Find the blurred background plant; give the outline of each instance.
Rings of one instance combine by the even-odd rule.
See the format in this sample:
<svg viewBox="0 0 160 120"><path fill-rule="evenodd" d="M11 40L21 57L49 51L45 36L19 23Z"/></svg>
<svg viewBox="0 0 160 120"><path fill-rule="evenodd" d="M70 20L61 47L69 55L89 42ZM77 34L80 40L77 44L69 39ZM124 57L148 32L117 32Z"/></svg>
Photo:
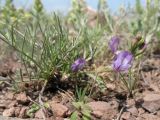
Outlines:
<svg viewBox="0 0 160 120"><path fill-rule="evenodd" d="M1 29L5 29L5 28L10 26L8 25L12 25L16 26L18 23L22 23L28 20L31 16L29 12L25 11L21 8L18 9L14 7L16 6L13 5L13 0L6 0L4 5L0 10L1 13L0 18L1 19L0 23L0 27Z"/></svg>

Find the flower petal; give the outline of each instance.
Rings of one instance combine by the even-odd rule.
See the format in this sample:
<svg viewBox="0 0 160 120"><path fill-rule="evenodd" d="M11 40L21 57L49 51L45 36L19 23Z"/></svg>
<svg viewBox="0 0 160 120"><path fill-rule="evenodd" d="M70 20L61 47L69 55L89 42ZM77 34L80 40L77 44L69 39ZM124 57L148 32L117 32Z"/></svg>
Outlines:
<svg viewBox="0 0 160 120"><path fill-rule="evenodd" d="M133 55L128 51L120 51L116 56L113 62L112 66L114 70L118 72L123 71L124 71L128 70L131 66L132 61L133 59Z"/></svg>
<svg viewBox="0 0 160 120"><path fill-rule="evenodd" d="M117 51L120 40L118 37L114 36L114 38L113 36L109 42L109 46L113 54L114 53Z"/></svg>
<svg viewBox="0 0 160 120"><path fill-rule="evenodd" d="M71 66L72 71L77 72L77 71L82 69L84 66L86 62L84 58L80 58L76 60Z"/></svg>

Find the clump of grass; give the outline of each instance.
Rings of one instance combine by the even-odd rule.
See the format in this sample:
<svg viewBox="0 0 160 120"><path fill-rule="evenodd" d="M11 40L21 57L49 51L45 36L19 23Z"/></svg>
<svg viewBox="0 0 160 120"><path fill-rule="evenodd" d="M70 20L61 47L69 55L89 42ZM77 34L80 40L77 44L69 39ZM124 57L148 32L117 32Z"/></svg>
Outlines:
<svg viewBox="0 0 160 120"><path fill-rule="evenodd" d="M39 21L35 24L30 23L26 25L24 30L21 32L18 30L13 27L15 26L11 26L11 29L7 30L8 34L3 33L3 30L1 33L1 39L9 45L16 49L20 54L21 58L24 62L28 62L31 66L36 66L36 73L37 77L42 77L46 79L51 75L57 70L61 71L66 72L70 71L70 66L72 62L78 54L76 52L76 46L78 45L77 41L72 41L68 39L68 35L64 28L62 28L59 18L55 15L53 19L55 19L55 23L53 24L48 24L42 25L43 23Z"/></svg>

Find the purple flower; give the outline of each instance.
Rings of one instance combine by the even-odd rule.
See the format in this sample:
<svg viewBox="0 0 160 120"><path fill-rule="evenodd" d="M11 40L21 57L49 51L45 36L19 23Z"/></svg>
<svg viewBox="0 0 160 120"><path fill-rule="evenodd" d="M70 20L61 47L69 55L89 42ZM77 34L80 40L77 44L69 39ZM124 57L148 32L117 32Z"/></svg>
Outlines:
<svg viewBox="0 0 160 120"><path fill-rule="evenodd" d="M82 69L84 66L86 62L84 58L80 58L78 59L73 63L71 67L72 71L77 72L77 71Z"/></svg>
<svg viewBox="0 0 160 120"><path fill-rule="evenodd" d="M113 54L114 53L117 51L120 40L117 36L114 36L114 38L113 36L109 42L109 46Z"/></svg>
<svg viewBox="0 0 160 120"><path fill-rule="evenodd" d="M113 69L117 72L123 71L127 71L131 66L132 65L133 55L128 51L122 51L118 53L115 58L112 65Z"/></svg>

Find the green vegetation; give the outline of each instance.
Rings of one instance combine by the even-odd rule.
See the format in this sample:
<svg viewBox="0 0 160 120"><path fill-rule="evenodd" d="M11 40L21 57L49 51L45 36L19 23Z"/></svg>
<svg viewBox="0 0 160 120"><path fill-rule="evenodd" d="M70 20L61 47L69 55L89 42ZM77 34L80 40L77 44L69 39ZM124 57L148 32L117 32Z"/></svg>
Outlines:
<svg viewBox="0 0 160 120"><path fill-rule="evenodd" d="M15 87L17 83L23 81L23 72L27 73L27 77L30 81L39 80L46 81L49 85L49 81L56 80L60 81L65 78L68 82L68 84L72 84L75 95L73 105L77 110L71 114L71 120L77 120L79 112L80 114L81 112L83 120L90 120L90 111L85 104L86 96L95 96L97 92L104 92L106 88L105 84L109 81L117 80L119 76L114 77L116 74L111 67L111 61L113 57L108 45L108 43L113 36L119 36L121 39L120 48L124 50L130 50L135 56L134 63L128 75L122 77L125 83L130 92L136 90L136 82L138 81L139 75L137 68L142 57L143 58L142 54L149 54L153 49L153 43L156 41L158 43L154 47L158 48L160 41L160 19L159 12L160 0L146 0L146 5L144 6L140 5L140 0L136 0L136 4L134 8L121 8L119 13L116 15L111 14L107 6L107 2L104 0L99 0L98 10L96 11L89 8L84 0L72 0L72 10L65 16L55 13L46 13L40 0L35 0L34 7L27 11L22 9L15 8L11 0L6 0L5 5L0 10L0 39L6 43L10 47L17 51L19 60L24 69L20 69L14 77L15 80L13 86ZM84 67L76 72L71 69L72 64L79 58L84 58L86 63ZM28 114L33 115L31 114L40 108L36 105L32 105L32 109L29 110ZM146 51L138 51L141 45L145 42L147 46ZM134 41L138 35L142 38L138 44L134 44ZM129 76L129 81L124 80ZM16 89L20 89L17 86Z"/></svg>

